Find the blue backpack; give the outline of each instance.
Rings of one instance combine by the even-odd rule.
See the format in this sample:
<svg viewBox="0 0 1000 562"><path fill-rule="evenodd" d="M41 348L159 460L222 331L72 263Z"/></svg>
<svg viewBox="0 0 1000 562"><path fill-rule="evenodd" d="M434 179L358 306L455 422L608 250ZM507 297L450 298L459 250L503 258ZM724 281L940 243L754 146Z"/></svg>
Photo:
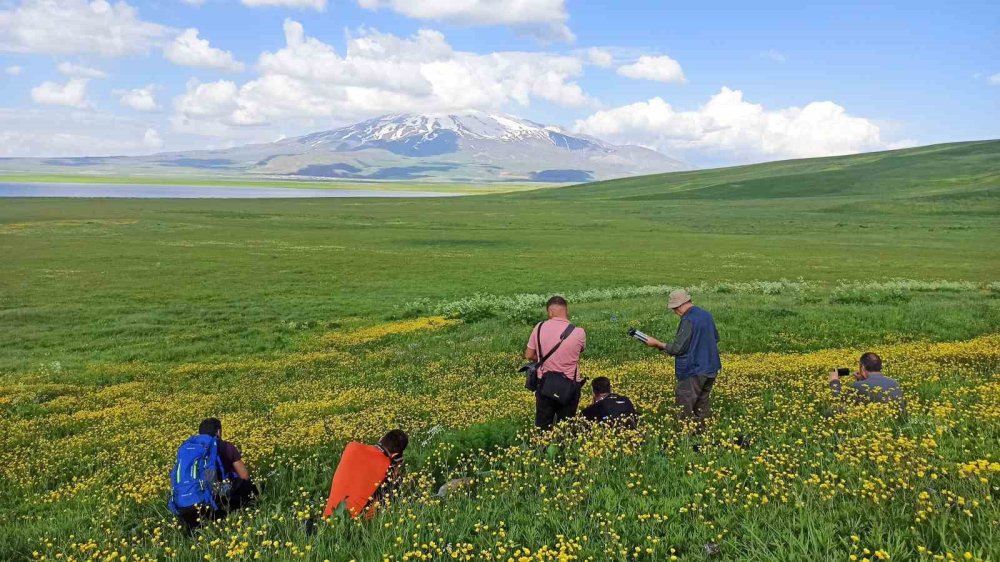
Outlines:
<svg viewBox="0 0 1000 562"><path fill-rule="evenodd" d="M214 487L224 479L224 470L218 451L218 438L210 435L195 435L186 440L178 449L176 461L170 475L172 492L168 507L174 514L178 514L179 510L197 505L209 506L214 510L218 508L214 496Z"/></svg>

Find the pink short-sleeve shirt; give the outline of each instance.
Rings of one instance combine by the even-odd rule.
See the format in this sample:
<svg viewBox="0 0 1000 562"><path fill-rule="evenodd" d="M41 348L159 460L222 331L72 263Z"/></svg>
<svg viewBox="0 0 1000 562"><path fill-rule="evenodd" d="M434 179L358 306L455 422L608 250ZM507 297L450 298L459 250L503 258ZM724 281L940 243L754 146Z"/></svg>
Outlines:
<svg viewBox="0 0 1000 562"><path fill-rule="evenodd" d="M545 362L539 370L539 377L549 372L561 372L569 378L579 380L578 367L579 358L586 347L586 334L583 328L576 327L557 350ZM559 338L569 323L568 320L557 318L547 320L541 324L541 350L537 350L537 339L536 334L538 327L534 328L527 343L527 349L535 351L539 360L559 342Z"/></svg>

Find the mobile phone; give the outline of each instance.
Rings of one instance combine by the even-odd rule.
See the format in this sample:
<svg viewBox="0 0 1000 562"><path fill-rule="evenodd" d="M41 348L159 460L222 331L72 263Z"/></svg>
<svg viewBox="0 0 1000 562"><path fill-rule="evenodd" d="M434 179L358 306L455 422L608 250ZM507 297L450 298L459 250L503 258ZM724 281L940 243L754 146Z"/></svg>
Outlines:
<svg viewBox="0 0 1000 562"><path fill-rule="evenodd" d="M839 377L846 377L850 375L850 369L848 368L837 368L837 373Z"/></svg>

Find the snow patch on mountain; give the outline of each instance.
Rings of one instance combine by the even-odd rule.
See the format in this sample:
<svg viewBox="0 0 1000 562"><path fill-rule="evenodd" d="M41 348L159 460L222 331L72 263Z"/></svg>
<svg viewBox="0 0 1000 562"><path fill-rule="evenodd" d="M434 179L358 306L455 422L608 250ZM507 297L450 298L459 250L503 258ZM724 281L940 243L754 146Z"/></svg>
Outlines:
<svg viewBox="0 0 1000 562"><path fill-rule="evenodd" d="M409 146L419 146L425 142L433 142L445 137L450 140L480 141L484 140L511 143L536 141L572 149L588 148L607 149L611 146L590 137L574 135L558 127L544 125L509 115L474 111L458 114L392 114L372 119L350 126L300 137L300 142L316 147L327 145L354 148L373 145L384 147L388 143L407 142Z"/></svg>

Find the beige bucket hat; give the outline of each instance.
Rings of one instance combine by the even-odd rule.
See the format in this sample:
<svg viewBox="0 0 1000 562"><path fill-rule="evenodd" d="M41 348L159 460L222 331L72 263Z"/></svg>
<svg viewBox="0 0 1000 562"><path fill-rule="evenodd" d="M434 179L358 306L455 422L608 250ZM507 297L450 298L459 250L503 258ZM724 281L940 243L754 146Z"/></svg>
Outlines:
<svg viewBox="0 0 1000 562"><path fill-rule="evenodd" d="M668 307L671 309L675 309L686 303L692 301L691 297L687 291L683 289L678 289L670 292L668 299Z"/></svg>

